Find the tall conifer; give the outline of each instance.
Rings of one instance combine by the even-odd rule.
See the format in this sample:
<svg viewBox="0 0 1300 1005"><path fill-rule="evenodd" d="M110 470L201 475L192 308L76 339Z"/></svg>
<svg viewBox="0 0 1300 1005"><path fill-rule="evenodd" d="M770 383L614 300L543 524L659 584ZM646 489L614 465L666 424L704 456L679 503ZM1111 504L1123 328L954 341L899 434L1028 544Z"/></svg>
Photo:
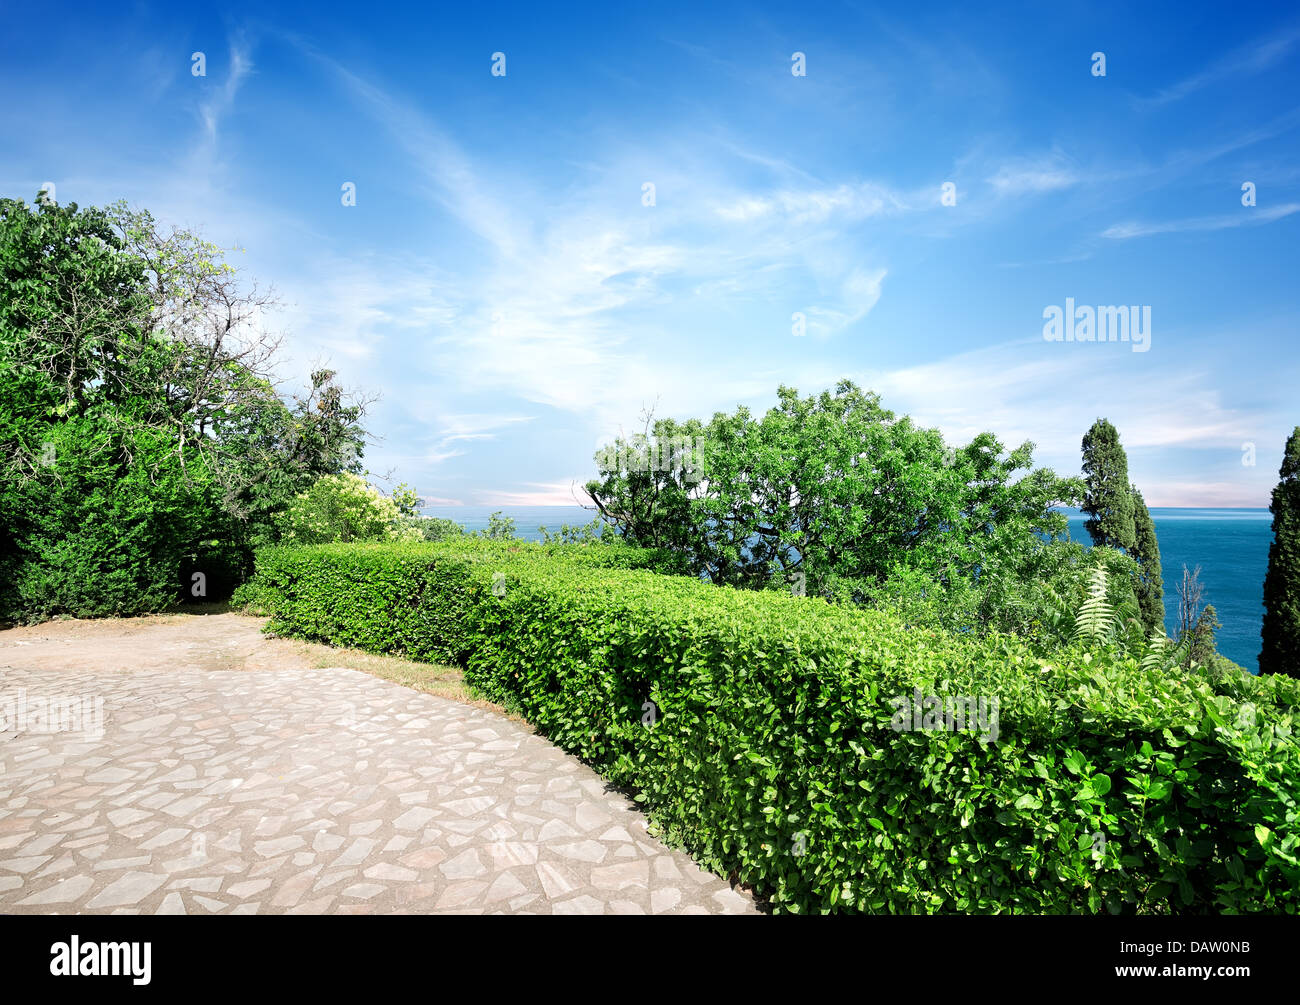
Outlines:
<svg viewBox="0 0 1300 1005"><path fill-rule="evenodd" d="M1130 551L1135 547L1134 502L1129 479L1126 455L1120 443L1118 431L1107 419L1099 418L1085 435L1082 442L1083 470L1086 488L1082 509L1089 517L1085 524L1095 546L1103 545Z"/></svg>
<svg viewBox="0 0 1300 1005"><path fill-rule="evenodd" d="M1135 543L1131 553L1139 565L1139 576L1135 589L1144 627L1147 632L1164 623L1165 609L1163 598L1163 580L1159 547L1153 520L1141 494L1136 486L1131 486L1134 509Z"/></svg>
<svg viewBox="0 0 1300 1005"><path fill-rule="evenodd" d="M1278 673L1300 678L1300 426L1297 426L1288 439L1280 472L1280 481L1273 491L1271 506L1274 539L1269 549L1269 562L1264 585L1265 614L1262 629L1263 646L1259 661L1261 673Z"/></svg>

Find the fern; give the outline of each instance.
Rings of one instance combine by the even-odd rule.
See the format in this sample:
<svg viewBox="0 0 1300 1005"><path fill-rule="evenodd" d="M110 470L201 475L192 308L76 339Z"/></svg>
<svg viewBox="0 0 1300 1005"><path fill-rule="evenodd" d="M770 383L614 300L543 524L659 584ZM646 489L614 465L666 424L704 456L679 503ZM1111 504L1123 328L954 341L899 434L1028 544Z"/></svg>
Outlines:
<svg viewBox="0 0 1300 1005"><path fill-rule="evenodd" d="M1190 649L1190 640L1184 637L1176 645L1165 633L1162 627L1158 626L1150 633L1140 664L1143 671L1157 671L1168 670L1183 664Z"/></svg>
<svg viewBox="0 0 1300 1005"><path fill-rule="evenodd" d="M1146 648L1140 663L1142 671L1157 671L1165 669L1169 663L1171 651L1174 647L1172 642L1159 626L1151 632Z"/></svg>
<svg viewBox="0 0 1300 1005"><path fill-rule="evenodd" d="M1171 648L1167 666L1172 667L1176 666L1190 669L1195 665L1190 662L1191 646L1191 640L1190 636L1184 636Z"/></svg>
<svg viewBox="0 0 1300 1005"><path fill-rule="evenodd" d="M1099 565L1092 574L1088 595L1076 615L1074 637L1094 644L1104 641L1112 636L1119 622L1118 613L1107 597L1108 577L1106 569Z"/></svg>

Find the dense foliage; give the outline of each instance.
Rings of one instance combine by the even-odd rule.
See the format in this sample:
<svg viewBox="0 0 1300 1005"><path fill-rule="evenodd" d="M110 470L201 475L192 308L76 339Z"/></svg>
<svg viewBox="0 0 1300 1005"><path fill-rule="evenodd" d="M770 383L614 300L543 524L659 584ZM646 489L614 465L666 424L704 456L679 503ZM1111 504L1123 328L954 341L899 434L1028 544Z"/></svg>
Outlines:
<svg viewBox="0 0 1300 1005"><path fill-rule="evenodd" d="M1133 575L1135 596L1142 622L1148 633L1164 624L1163 579L1158 542L1153 521L1140 491L1129 481L1127 456L1121 444L1118 431L1107 419L1097 420L1085 435L1082 444L1082 467L1086 489L1081 508L1088 517L1085 526L1095 546L1121 550L1132 557L1136 565Z"/></svg>
<svg viewBox="0 0 1300 1005"><path fill-rule="evenodd" d="M118 205L102 210L0 199L0 619L34 620L62 613L89 616L150 612L188 596L192 569L203 570L208 585L231 584L247 574L254 545L275 539L277 519L289 501L323 475L359 469L361 406L348 400L328 370L315 373L309 394L288 406L275 393L268 371L275 347L256 322L271 299L241 284L217 248L184 231L161 233L151 216Z"/></svg>
<svg viewBox="0 0 1300 1005"><path fill-rule="evenodd" d="M1300 905L1300 750L1293 735L1300 685L1288 678L1232 676L1214 686L1202 676L1146 665L1099 640L1067 645L1049 660L999 632L977 638L909 628L895 615L770 592L741 591L651 572L666 556L623 547L501 544L480 539L445 543L277 548L259 552L257 577L277 631L326 642L461 664L483 693L522 713L546 735L631 790L663 831L713 869L751 884L779 910L909 912L1296 912ZM962 730L960 697L983 703L979 728ZM935 718L931 701L950 701L951 729Z"/></svg>
<svg viewBox="0 0 1300 1005"><path fill-rule="evenodd" d="M673 550L691 573L717 584L754 588L778 587L809 595L859 600L888 582L906 582L929 597L978 591L986 614L999 604L991 598L1036 580L1040 569L1069 559L1044 558L1066 531L1066 519L1054 506L1076 501L1081 483L1032 466L1032 443L1008 451L993 434L983 433L961 448L946 446L938 430L924 428L883 408L877 396L843 380L831 391L803 399L790 387L779 388L777 405L759 419L742 407L732 414L717 413L710 422L658 420L641 437L617 441L600 453L601 477L585 487L600 513L630 544Z"/></svg>
<svg viewBox="0 0 1300 1005"><path fill-rule="evenodd" d="M1274 538L1269 551L1269 562L1264 587L1265 614L1262 628L1263 646L1260 658L1260 672L1300 677L1300 425L1293 430L1287 441L1278 484L1273 491L1270 509L1273 516L1272 527Z"/></svg>
<svg viewBox="0 0 1300 1005"><path fill-rule="evenodd" d="M388 540L415 540L420 538L416 531L403 523L403 514L394 500L381 494L361 477L346 472L339 475L325 475L292 501L284 517L284 541L291 544L343 543Z"/></svg>
<svg viewBox="0 0 1300 1005"><path fill-rule="evenodd" d="M1134 502L1134 517L1135 537L1134 546L1131 553L1138 566L1135 587L1142 620L1148 631L1163 625L1165 618L1165 607L1163 597L1163 578L1159 546L1153 520L1142 495L1135 485L1131 489Z"/></svg>
<svg viewBox="0 0 1300 1005"><path fill-rule="evenodd" d="M1082 466L1086 490L1081 508L1088 516L1085 527L1096 546L1106 546L1128 550L1134 547L1136 536L1134 521L1134 501L1128 476L1127 457L1122 447L1117 429L1107 419L1098 419L1085 435L1082 444Z"/></svg>

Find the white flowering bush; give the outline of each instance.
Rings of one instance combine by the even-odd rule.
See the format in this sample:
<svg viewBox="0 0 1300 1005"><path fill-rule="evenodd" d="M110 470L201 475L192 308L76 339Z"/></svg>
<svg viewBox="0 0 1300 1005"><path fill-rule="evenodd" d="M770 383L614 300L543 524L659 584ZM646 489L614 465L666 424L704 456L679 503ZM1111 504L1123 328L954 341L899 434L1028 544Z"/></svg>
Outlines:
<svg viewBox="0 0 1300 1005"><path fill-rule="evenodd" d="M349 473L321 477L311 488L294 499L284 517L284 541L294 544L344 543L363 541L389 541L419 539L421 535L403 526L402 515L396 502L382 494L360 477Z"/></svg>

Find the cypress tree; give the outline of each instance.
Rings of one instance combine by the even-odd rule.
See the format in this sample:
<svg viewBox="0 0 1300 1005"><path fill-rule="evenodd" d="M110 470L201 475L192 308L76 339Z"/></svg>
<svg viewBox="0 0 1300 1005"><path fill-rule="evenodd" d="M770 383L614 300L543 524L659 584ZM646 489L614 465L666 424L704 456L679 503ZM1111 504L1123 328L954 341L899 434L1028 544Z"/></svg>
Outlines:
<svg viewBox="0 0 1300 1005"><path fill-rule="evenodd" d="M1214 672L1218 660L1215 634L1221 626L1213 605L1207 605L1198 617L1192 633L1188 656L1189 664L1199 665L1202 669Z"/></svg>
<svg viewBox="0 0 1300 1005"><path fill-rule="evenodd" d="M1126 455L1120 443L1118 431L1107 419L1099 418L1084 436L1082 446L1085 493L1081 508L1089 517L1085 524L1095 546L1108 546L1131 551L1135 546L1134 501L1129 480Z"/></svg>
<svg viewBox="0 0 1300 1005"><path fill-rule="evenodd" d="M1135 589L1144 627L1148 633L1164 622L1163 580L1159 547L1152 518L1139 490L1133 485L1131 491L1134 507L1135 544L1131 553L1139 564L1139 577Z"/></svg>
<svg viewBox="0 0 1300 1005"><path fill-rule="evenodd" d="M1264 585L1265 614L1262 629L1263 647L1259 659L1260 673L1278 673L1300 678L1300 425L1288 437L1280 473L1280 481L1273 491L1270 510L1273 515L1272 527L1274 538L1269 551L1269 562Z"/></svg>

